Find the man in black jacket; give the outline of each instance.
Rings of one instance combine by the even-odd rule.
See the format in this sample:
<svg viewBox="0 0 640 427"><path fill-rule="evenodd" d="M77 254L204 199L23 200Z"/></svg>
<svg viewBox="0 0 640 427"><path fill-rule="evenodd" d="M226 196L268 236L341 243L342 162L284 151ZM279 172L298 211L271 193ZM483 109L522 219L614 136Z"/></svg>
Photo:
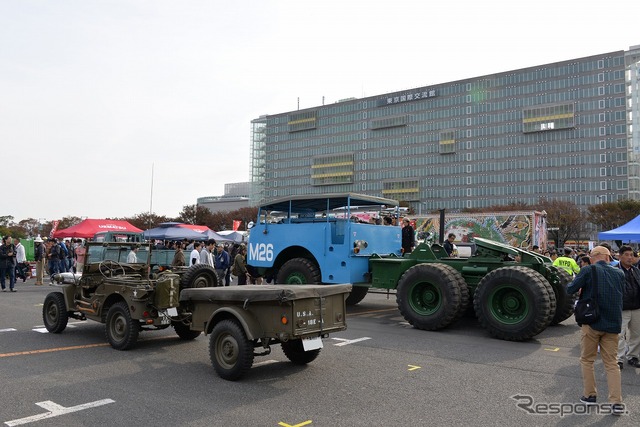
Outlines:
<svg viewBox="0 0 640 427"><path fill-rule="evenodd" d="M625 284L623 290L622 330L619 336L619 340L617 358L620 369L623 369L625 357L629 365L640 368L640 363L639 358L640 354L640 270L634 264L634 253L632 247L624 245L619 249L619 268L625 273Z"/></svg>
<svg viewBox="0 0 640 427"><path fill-rule="evenodd" d="M403 254L410 254L415 246L415 233L414 229L410 224L409 219L405 218L403 220L403 225L401 233L401 243Z"/></svg>

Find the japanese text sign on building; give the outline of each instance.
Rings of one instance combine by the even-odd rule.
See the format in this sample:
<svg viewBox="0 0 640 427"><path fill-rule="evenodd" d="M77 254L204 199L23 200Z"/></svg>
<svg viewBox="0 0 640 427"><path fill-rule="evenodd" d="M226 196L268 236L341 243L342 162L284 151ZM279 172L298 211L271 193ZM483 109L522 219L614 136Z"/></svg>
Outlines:
<svg viewBox="0 0 640 427"><path fill-rule="evenodd" d="M384 98L378 99L376 104L378 107L382 106L395 104L412 101L436 97L438 92L434 89L425 88L421 88L405 92L405 93L390 95Z"/></svg>

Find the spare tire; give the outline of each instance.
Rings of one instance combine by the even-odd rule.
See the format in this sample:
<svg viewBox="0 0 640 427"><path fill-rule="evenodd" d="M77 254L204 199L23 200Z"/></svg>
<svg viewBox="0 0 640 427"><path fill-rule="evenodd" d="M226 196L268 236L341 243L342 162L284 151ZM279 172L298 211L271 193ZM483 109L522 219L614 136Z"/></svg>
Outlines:
<svg viewBox="0 0 640 427"><path fill-rule="evenodd" d="M219 286L218 276L213 268L207 264L197 264L188 268L186 272L180 277L180 284L181 288L192 288L215 287Z"/></svg>

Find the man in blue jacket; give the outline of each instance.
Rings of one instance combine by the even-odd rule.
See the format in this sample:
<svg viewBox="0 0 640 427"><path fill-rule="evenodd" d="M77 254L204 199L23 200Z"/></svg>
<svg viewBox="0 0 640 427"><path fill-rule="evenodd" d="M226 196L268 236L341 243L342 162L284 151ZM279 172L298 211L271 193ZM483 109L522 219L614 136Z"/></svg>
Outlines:
<svg viewBox="0 0 640 427"><path fill-rule="evenodd" d="M599 319L590 325L581 325L581 355L580 359L583 381L583 395L579 400L588 405L596 405L597 394L594 365L599 345L601 357L606 371L608 387L608 400L613 414L620 415L625 414L625 408L622 403L621 388L621 375L617 360L618 336L621 331L623 298L623 288L625 280L624 273L619 269L609 265L611 255L609 250L602 246L597 246L592 249L590 256L592 266L582 268L571 284L567 288L567 292L571 294L581 290L581 298L595 297L597 291L597 303L599 310ZM596 268L596 279L597 283L593 283L592 274L592 268Z"/></svg>

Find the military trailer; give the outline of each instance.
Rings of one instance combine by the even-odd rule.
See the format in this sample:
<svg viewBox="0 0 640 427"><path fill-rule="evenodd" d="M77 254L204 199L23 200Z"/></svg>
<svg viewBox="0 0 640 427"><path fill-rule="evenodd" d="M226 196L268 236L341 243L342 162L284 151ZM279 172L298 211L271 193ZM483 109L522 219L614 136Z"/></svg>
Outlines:
<svg viewBox="0 0 640 427"><path fill-rule="evenodd" d="M352 283L353 288L346 304L358 304L371 288L395 290L398 307L407 321L419 329L438 330L450 325L466 313L474 314L491 335L501 339L518 341L530 339L550 325L559 323L571 316L575 297L566 293L566 286L572 279L564 270L552 266L551 260L539 254L477 237L473 243L473 252L466 258L450 258L441 245L422 242L411 254L401 256L401 227L364 224L353 220L353 212L393 212L398 205L397 201L349 193L285 198L270 202L259 208L258 219L249 236L248 264L259 274L271 277L279 284Z"/></svg>
<svg viewBox="0 0 640 427"><path fill-rule="evenodd" d="M255 356L270 355L271 345L280 344L284 354L294 364L303 365L311 362L317 358L323 345L321 340L330 333L346 330L346 309L345 300L351 289L351 285L322 286L317 285L288 286L284 285L249 285L228 287L186 289L181 292L181 306L192 315L191 329L210 335L209 352L211 363L220 377L229 380L240 379L251 367Z"/></svg>

